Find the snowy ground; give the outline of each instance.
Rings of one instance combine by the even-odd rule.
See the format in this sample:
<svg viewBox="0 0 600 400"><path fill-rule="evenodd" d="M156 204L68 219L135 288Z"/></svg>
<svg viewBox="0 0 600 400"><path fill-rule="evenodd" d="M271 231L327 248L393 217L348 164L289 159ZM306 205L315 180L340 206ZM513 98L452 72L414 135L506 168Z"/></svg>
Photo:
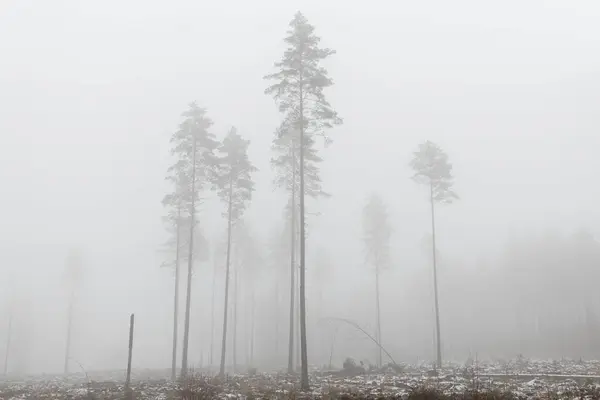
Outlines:
<svg viewBox="0 0 600 400"><path fill-rule="evenodd" d="M568 360L544 362L540 361L514 360L509 362L475 363L468 365L449 365L436 376L427 366L405 366L404 372L399 374L389 371L350 376L341 372L325 373L315 371L311 377L311 393L299 393L297 377L283 374L257 374L253 376L238 375L229 378L224 382L218 382L214 377L194 378L190 384L193 391L202 392L204 399L294 398L298 399L329 398L343 398L344 393L355 398L408 398L413 393L418 389L429 388L446 395L455 395L460 399L465 392L476 390L482 392L494 391L511 393L516 398L530 399L535 398L600 398L600 361L577 362ZM0 399L125 399L122 370L111 372L81 374L66 376L38 376L18 379L14 377L0 380ZM182 399L182 389L165 378L169 371L135 371L132 387L136 399Z"/></svg>

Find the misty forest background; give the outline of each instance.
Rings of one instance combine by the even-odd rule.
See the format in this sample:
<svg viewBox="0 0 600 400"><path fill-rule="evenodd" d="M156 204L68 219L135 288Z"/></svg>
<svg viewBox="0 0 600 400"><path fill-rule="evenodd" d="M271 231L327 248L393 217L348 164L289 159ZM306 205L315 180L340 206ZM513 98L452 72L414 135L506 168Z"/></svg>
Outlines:
<svg viewBox="0 0 600 400"><path fill-rule="evenodd" d="M349 318L375 334L375 273L366 256L363 225L364 209L374 194L382 200L391 229L389 263L380 275L381 341L397 362L435 361L429 205L425 188L413 183L410 162L419 144L431 139L448 153L459 201L436 209L439 295L444 359L462 361L470 357L600 357L600 295L595 287L600 280L600 242L596 241L600 192L596 184L600 80L598 52L588 51L600 37L592 24L548 7L541 15L536 7L523 5L520 14L538 16L535 28L515 18L509 30L498 31L499 21L479 10L480 25L463 25L457 13L450 24L443 16L457 11L414 9L398 21L378 10L345 11L341 19L332 8L317 11L310 5L303 10L325 46L338 52L323 62L335 84L325 94L345 123L331 130L332 145L314 144L324 162L318 164L326 197L307 198L307 324L309 364L328 365L331 341L336 337L333 362L339 366L346 356L377 363L378 352L374 345L350 327L322 321L327 317ZM234 126L248 144L248 159L257 169L251 203L236 228L232 248L227 364L233 364L233 324L237 364L261 368L286 368L289 327L289 242L286 235L287 193L273 186L272 143L281 120L263 79L283 53L285 28L296 10L280 6L266 19L253 7L240 5L232 12L214 7L205 19L232 18L228 25L195 24L190 12L195 6L182 2L167 10L155 5L115 15L107 4L91 11L67 3L30 9L15 5L8 23L0 23L0 36L18 36L17 44L3 44L0 105L0 222L0 354L4 354L9 316L13 309L10 373L62 372L71 284L65 267L76 250L82 266L73 313L71 357L89 369L125 368L129 312L137 314L133 368L167 368L171 366L173 297L172 254L165 245L172 237L165 229L163 197L173 189L163 177L173 162L169 142L190 102L195 99L215 123L210 129L221 142ZM219 365L227 221L218 192L207 188L198 207L198 258L193 270L189 347L189 365L209 364ZM183 336L186 264L181 264L179 343ZM27 31L31 25L53 27L42 38ZM556 21L577 25L579 30L567 35ZM362 18L378 18L381 22L358 30ZM418 46L408 38L420 34Z"/></svg>

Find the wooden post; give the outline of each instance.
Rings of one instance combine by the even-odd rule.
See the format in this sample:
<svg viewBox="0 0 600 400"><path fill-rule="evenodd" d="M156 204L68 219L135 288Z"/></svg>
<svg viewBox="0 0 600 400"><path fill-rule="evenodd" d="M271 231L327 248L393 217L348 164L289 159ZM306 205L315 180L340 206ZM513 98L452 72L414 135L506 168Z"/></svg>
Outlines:
<svg viewBox="0 0 600 400"><path fill-rule="evenodd" d="M127 373L125 387L125 391L127 395L130 391L131 375L132 353L133 343L134 321L134 314L131 314L130 318L129 341L128 363L127 368Z"/></svg>

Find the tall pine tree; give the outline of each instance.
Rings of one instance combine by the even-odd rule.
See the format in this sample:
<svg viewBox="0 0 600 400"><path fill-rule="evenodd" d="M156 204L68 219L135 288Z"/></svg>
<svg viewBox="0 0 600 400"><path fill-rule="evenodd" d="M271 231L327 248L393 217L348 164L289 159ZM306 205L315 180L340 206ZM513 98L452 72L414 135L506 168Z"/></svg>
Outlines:
<svg viewBox="0 0 600 400"><path fill-rule="evenodd" d="M286 190L290 196L286 211L289 216L291 240L290 253L290 309L288 355L288 373L293 372L294 358L294 345L295 279L297 265L295 259L297 244L297 223L299 210L298 205L298 198L300 182L299 175L299 130L294 128L289 122L294 116L289 116L276 132L272 145L272 150L275 154L271 159L271 165L275 173L273 182L276 187ZM305 193L312 197L325 197L329 195L323 191L319 171L319 163L323 161L315 148L315 141L313 137L309 136L304 139Z"/></svg>
<svg viewBox="0 0 600 400"><path fill-rule="evenodd" d="M436 326L436 360L438 368L442 368L442 353L438 293L436 232L435 221L435 203L449 204L458 199L458 195L453 190L452 164L448 161L448 157L441 147L431 141L427 141L419 145L418 151L413 153L413 158L410 163L410 165L414 172L412 179L417 183L427 186L429 190L429 198L431 215L432 243L431 247L433 266L434 294L434 299Z"/></svg>
<svg viewBox="0 0 600 400"><path fill-rule="evenodd" d="M172 355L171 378L174 382L176 378L177 362L178 319L180 270L179 268L183 244L183 235L185 222L187 219L185 215L188 210L185 204L185 198L184 193L188 186L185 181L185 175L182 170L174 170L172 166L166 179L174 185L174 191L163 198L162 203L167 210L167 214L163 219L165 224L171 235L166 245L168 253L174 253L173 259L163 264L163 266L173 266L175 275L174 284L173 334L172 347Z"/></svg>
<svg viewBox="0 0 600 400"><path fill-rule="evenodd" d="M164 196L162 203L168 213L162 218L169 235L168 239L161 250L166 254L167 260L162 263L160 267L165 267L173 270L174 274L173 328L172 351L171 379L176 380L179 315L180 264L188 259L189 244L188 240L189 224L190 220L188 214L189 209L185 204L185 190L189 189L189 185L185 181L185 175L181 175L172 170L166 179L174 184L174 192ZM198 225L196 225L194 235L196 254L193 260L195 264L208 259L208 244Z"/></svg>
<svg viewBox="0 0 600 400"><path fill-rule="evenodd" d="M214 152L218 145L214 135L209 130L213 123L211 119L207 117L205 108L199 107L194 101L182 115L184 119L179 126L178 130L171 136L172 153L176 159L175 164L169 169L169 173L174 175L186 183L187 189L181 190L182 204L187 208L188 224L187 222L188 232L187 251L188 259L186 301L181 375L186 378L188 367L188 354L192 272L195 256L194 245L196 241L194 235L196 228L196 219L197 205L200 199L200 194L215 177L215 169L217 162Z"/></svg>
<svg viewBox="0 0 600 400"><path fill-rule="evenodd" d="M228 300L230 275L232 235L232 227L242 216L251 200L254 189L254 183L251 175L257 170L250 161L247 153L249 141L245 140L237 133L236 129L232 128L219 147L219 167L216 182L219 198L228 206L224 215L228 222L227 235L226 270L225 285L223 331L220 370L221 377L225 374L225 365L227 330Z"/></svg>
<svg viewBox="0 0 600 400"><path fill-rule="evenodd" d="M300 241L300 306L301 348L301 387L305 390L309 389L306 331L305 274L306 253L305 238L305 141L319 134L323 134L326 129L342 122L325 97L323 90L333 84L321 62L333 54L334 50L319 47L320 38L314 34L314 28L299 11L289 25L288 35L284 40L288 46L281 60L275 63L276 72L264 78L275 82L265 90L265 94L272 95L279 107L280 112L284 115L284 123L292 129L281 129L282 135L298 131L299 139L299 173Z"/></svg>

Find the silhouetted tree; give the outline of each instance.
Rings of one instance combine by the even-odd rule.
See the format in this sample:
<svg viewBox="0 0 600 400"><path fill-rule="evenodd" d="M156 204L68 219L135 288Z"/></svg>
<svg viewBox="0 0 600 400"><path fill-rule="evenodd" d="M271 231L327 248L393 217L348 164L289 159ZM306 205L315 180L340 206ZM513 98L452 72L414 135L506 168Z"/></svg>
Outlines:
<svg viewBox="0 0 600 400"><path fill-rule="evenodd" d="M64 363L64 372L66 375L69 371L69 362L71 347L72 328L73 320L74 306L77 294L83 279L83 270L81 252L77 249L71 249L67 256L64 277L69 297L68 301L67 324L67 334Z"/></svg>
<svg viewBox="0 0 600 400"><path fill-rule="evenodd" d="M162 202L167 210L167 215L162 218L170 236L162 249L167 255L168 260L162 263L161 267L172 269L174 274L174 297L172 354L171 377L172 381L176 379L177 361L177 351L179 319L178 319L180 276L180 263L189 259L189 238L186 232L189 232L189 224L190 220L186 213L189 211L184 202L185 197L182 191L188 189L190 186L183 182L175 180L173 176L169 175L167 179L172 180L176 187L175 192L164 197ZM207 240L201 231L199 226L196 224L194 235L196 254L193 260L194 264L202 261L206 261L209 257Z"/></svg>
<svg viewBox="0 0 600 400"><path fill-rule="evenodd" d="M276 82L266 89L265 93L273 96L284 116L284 123L293 129L279 130L285 135L297 130L299 134L299 165L300 247L300 311L302 372L301 377L301 387L305 390L309 389L306 332L305 281L305 139L324 132L324 130L342 122L325 98L323 90L333 84L325 68L320 65L321 61L334 54L333 50L319 47L320 38L314 34L314 28L299 11L291 22L285 42L288 46L281 61L276 63L277 72L264 78Z"/></svg>
<svg viewBox="0 0 600 400"><path fill-rule="evenodd" d="M291 116L277 129L272 145L272 151L276 154L271 160L271 165L275 173L274 185L289 192L290 198L286 208L290 223L290 306L288 356L288 373L293 372L294 328L295 299L296 275L296 258L298 242L298 228L297 224L299 209L299 203L298 198L300 182L299 175L300 164L299 149L299 130L294 128ZM313 136L306 136L304 142L304 171L305 183L304 192L312 197L326 197L329 195L323 191L320 177L318 164L322 162L322 158L318 156Z"/></svg>
<svg viewBox="0 0 600 400"><path fill-rule="evenodd" d="M232 226L241 218L251 199L254 186L251 175L257 170L249 160L247 152L249 141L245 140L232 128L219 148L219 165L216 183L219 197L227 206L227 210L224 214L228 221L227 238L225 289L223 331L220 373L222 377L225 372L226 340L227 336L227 322L230 262L231 258Z"/></svg>
<svg viewBox="0 0 600 400"><path fill-rule="evenodd" d="M213 276L212 283L211 306L211 338L210 343L209 364L212 369L213 363L214 342L215 320L215 307L216 285L217 274L220 266L225 263L226 251L227 246L226 241L218 241L214 247L213 256Z"/></svg>
<svg viewBox="0 0 600 400"><path fill-rule="evenodd" d="M441 369L442 363L441 339L437 277L436 254L435 207L435 203L448 204L459 198L452 189L453 184L452 165L449 163L447 154L437 145L430 141L426 141L420 145L417 151L413 153L413 158L410 163L414 173L412 178L415 182L428 186L431 211L432 241L433 272L436 327L436 352L437 364Z"/></svg>
<svg viewBox="0 0 600 400"><path fill-rule="evenodd" d="M377 195L372 195L365 206L363 212L363 230L366 254L366 261L373 266L375 270L376 306L376 339L379 344L382 344L381 331L380 292L380 274L384 268L389 267L390 255L389 243L392 231L386 207L382 199ZM382 366L382 352L381 347L378 347L378 356L377 360L378 366Z"/></svg>
<svg viewBox="0 0 600 400"><path fill-rule="evenodd" d="M185 203L185 191L190 187L185 180L185 171L177 169L180 164L176 164L170 168L166 179L172 183L175 187L174 192L165 196L162 201L163 206L167 209L167 214L163 219L171 236L167 244L167 248L170 254L174 249L174 260L162 265L173 266L175 278L174 281L174 297L173 328L171 378L174 382L176 378L176 373L178 330L179 285L180 279L180 257L185 245L182 238L185 222L189 220L185 215L188 210Z"/></svg>
<svg viewBox="0 0 600 400"><path fill-rule="evenodd" d="M186 302L181 376L187 376L191 292L192 271L195 257L194 248L195 241L194 236L196 224L196 204L199 199L199 194L214 177L214 170L217 162L213 151L219 146L213 134L208 131L214 122L206 116L206 109L200 107L194 102L189 105L188 109L181 115L184 119L179 126L178 130L171 136L172 153L176 158L176 163L170 168L170 173L188 184L189 188L181 191L183 197L182 201L187 208L189 236L188 243L188 260L187 279Z"/></svg>

